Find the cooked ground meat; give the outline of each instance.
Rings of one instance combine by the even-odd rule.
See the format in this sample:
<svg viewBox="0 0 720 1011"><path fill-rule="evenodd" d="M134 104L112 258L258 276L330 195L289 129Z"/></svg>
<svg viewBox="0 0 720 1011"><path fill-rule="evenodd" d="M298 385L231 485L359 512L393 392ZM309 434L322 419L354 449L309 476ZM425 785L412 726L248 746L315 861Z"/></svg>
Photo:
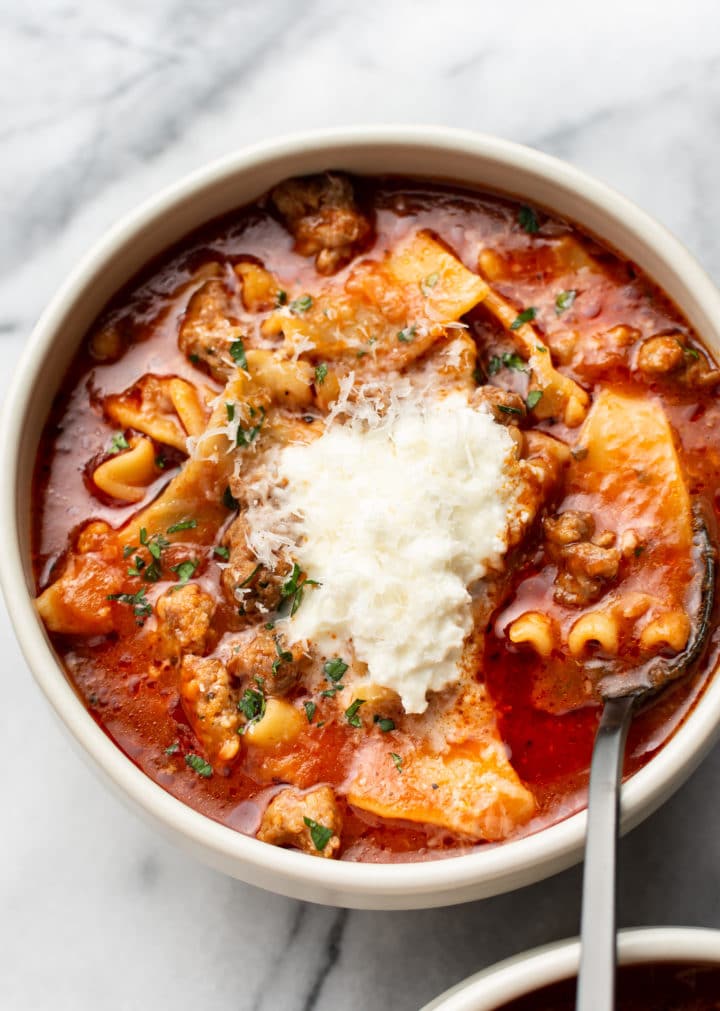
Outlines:
<svg viewBox="0 0 720 1011"><path fill-rule="evenodd" d="M233 676L249 682L262 681L265 694L278 697L287 694L297 683L301 676L300 663L304 654L300 645L287 646L277 632L261 627L250 640L237 649L228 662L228 667ZM293 659L287 660L281 654L289 654Z"/></svg>
<svg viewBox="0 0 720 1011"><path fill-rule="evenodd" d="M241 615L263 614L276 609L281 601L281 587L289 571L289 567L287 563L279 559L274 571L270 572L258 563L257 559L247 543L248 524L241 513L227 530L223 542L230 552L227 565L222 571L221 582L228 602L239 611Z"/></svg>
<svg viewBox="0 0 720 1011"><path fill-rule="evenodd" d="M304 794L291 786L283 790L268 804L256 837L274 845L295 847L311 855L327 858L335 857L340 847L340 834L342 830L342 817L331 786L322 786ZM317 842L324 842L322 829L332 830L332 835L322 848L318 848ZM312 827L305 823L305 817L320 829L313 840Z"/></svg>
<svg viewBox="0 0 720 1011"><path fill-rule="evenodd" d="M216 606L212 597L200 589L196 583L190 583L162 595L157 602L158 634L163 652L166 656L175 657L187 652L202 655L206 650L212 619Z"/></svg>
<svg viewBox="0 0 720 1011"><path fill-rule="evenodd" d="M647 375L654 376L663 375L679 370L685 363L685 355L683 346L679 339L670 335L658 335L650 338L642 343L638 351L637 360L637 367Z"/></svg>
<svg viewBox="0 0 720 1011"><path fill-rule="evenodd" d="M558 602L573 606L584 606L597 599L605 592L607 583L616 578L619 569L621 553L615 546L615 535L610 531L604 531L595 536L595 521L589 513L575 510L568 510L558 516L544 518L543 525L550 552L558 566L554 596Z"/></svg>
<svg viewBox="0 0 720 1011"><path fill-rule="evenodd" d="M238 732L239 721L236 693L231 689L229 672L220 660L187 654L183 657L180 673L180 690L183 707L194 732L201 744L208 760L214 765L224 765L233 760L238 753L240 745Z"/></svg>
<svg viewBox="0 0 720 1011"><path fill-rule="evenodd" d="M236 367L230 355L229 348L233 341L243 336L239 328L232 320L232 299L223 281L218 278L208 279L190 298L179 331L178 344L181 352L197 364L203 363L214 377L221 381L227 380Z"/></svg>
<svg viewBox="0 0 720 1011"><path fill-rule="evenodd" d="M483 404L488 406L497 422L506 425L517 425L527 414L525 402L519 394L491 385L486 385L476 388L470 400L474 407Z"/></svg>
<svg viewBox="0 0 720 1011"><path fill-rule="evenodd" d="M329 174L285 181L272 191L271 199L294 238L296 251L305 256L315 255L316 270L321 274L331 275L343 266L368 243L372 233L371 223L359 210L355 202L352 185L346 176Z"/></svg>

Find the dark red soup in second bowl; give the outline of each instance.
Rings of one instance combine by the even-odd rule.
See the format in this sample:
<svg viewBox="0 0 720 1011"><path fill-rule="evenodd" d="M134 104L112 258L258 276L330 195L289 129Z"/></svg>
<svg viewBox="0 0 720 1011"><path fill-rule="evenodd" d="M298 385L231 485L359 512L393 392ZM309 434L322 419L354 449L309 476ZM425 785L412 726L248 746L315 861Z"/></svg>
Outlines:
<svg viewBox="0 0 720 1011"><path fill-rule="evenodd" d="M720 1007L720 967L712 964L689 964L685 962L662 962L618 967L616 1006L617 1011L717 1011ZM522 996L500 1006L496 1011L574 1011L575 1003L576 980L572 978L551 984L533 993Z"/></svg>
<svg viewBox="0 0 720 1011"><path fill-rule="evenodd" d="M625 774L639 769L665 744L697 701L716 657L711 630L693 628L701 556L716 543L720 460L719 371L685 319L643 272L571 223L521 203L463 188L410 179L356 178L331 174L285 182L252 205L206 225L150 265L112 301L84 339L50 412L37 456L32 524L38 608L69 678L106 734L157 784L197 810L240 832L319 857L360 861L418 860L453 855L536 831L583 807L602 677L669 657L681 667L689 643L700 633L708 644L699 663L635 718Z"/></svg>

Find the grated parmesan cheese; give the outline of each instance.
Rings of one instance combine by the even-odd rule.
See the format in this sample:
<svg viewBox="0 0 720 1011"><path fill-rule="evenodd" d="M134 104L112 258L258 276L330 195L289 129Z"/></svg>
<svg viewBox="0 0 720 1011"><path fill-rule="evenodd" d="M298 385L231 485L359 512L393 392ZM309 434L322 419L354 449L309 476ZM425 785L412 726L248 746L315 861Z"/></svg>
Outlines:
<svg viewBox="0 0 720 1011"><path fill-rule="evenodd" d="M349 376L334 412L349 415L349 421L329 426L321 437L311 443L287 446L279 453L274 497L285 527L297 541L292 553L308 576L322 584L307 593L286 631L290 641L312 640L330 656L351 642L356 657L367 664L370 681L397 691L407 712L423 712L428 691L439 691L458 679L463 643L472 626L470 586L500 564L507 547L507 526L515 505L517 482L511 435L485 411L473 409L460 393L430 402L416 396L391 396L382 413L372 410L377 397L357 390L351 403L352 380Z"/></svg>

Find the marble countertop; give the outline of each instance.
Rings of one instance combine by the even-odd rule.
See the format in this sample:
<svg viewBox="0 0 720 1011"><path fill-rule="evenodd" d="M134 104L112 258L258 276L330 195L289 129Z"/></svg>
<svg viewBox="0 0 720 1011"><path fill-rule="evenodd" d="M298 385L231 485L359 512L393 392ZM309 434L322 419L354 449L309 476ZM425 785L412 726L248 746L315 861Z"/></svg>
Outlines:
<svg viewBox="0 0 720 1011"><path fill-rule="evenodd" d="M0 316L3 390L35 318L71 263L121 215L154 191L201 164L248 142L305 127L375 122L438 122L493 132L568 159L616 186L669 226L720 281L720 188L717 175L720 120L720 10L715 0L690 0L683 4L607 0L583 10L574 0L553 3L383 0L270 0L230 4L213 0L39 0L5 5L0 20L3 52ZM8 1011L232 1008L274 1011L386 1008L411 1011L460 978L506 955L577 932L580 886L579 868L519 892L463 907L407 913L348 912L299 903L261 892L209 870L167 845L104 790L61 734L25 667L3 610L0 620L4 691L0 717L5 815L0 840L0 1006ZM674 798L623 841L621 849L620 924L720 925L720 751L716 750Z"/></svg>

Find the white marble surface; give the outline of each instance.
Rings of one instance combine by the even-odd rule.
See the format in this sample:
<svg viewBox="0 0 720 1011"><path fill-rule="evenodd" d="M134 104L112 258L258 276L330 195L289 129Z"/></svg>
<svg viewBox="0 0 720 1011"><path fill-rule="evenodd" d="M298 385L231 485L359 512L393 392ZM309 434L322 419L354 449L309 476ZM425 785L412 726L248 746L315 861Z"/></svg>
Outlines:
<svg viewBox="0 0 720 1011"><path fill-rule="evenodd" d="M35 317L74 259L118 217L156 189L208 160L250 141L305 127L380 121L434 122L483 129L566 158L617 186L675 231L720 280L720 8L715 0L642 0L593 4L474 0L333 2L329 0L206 0L6 0L0 7L2 145L0 258L0 388L4 389ZM520 949L576 932L580 878L577 869L515 894L454 909L392 914L348 912L294 903L233 882L169 848L101 788L58 730L24 666L4 612L0 624L4 687L0 711L3 799L0 839L0 1006L7 1011L225 1008L294 1011L382 1008L410 1011L469 972ZM676 797L622 844L621 922L720 925L720 752L716 751Z"/></svg>

